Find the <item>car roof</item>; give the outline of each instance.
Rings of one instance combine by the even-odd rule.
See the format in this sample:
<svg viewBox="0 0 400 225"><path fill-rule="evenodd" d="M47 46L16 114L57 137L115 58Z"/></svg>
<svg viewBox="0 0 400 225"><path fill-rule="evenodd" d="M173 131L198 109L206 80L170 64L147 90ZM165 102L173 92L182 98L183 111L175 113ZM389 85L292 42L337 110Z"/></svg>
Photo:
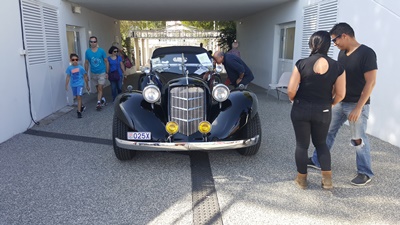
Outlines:
<svg viewBox="0 0 400 225"><path fill-rule="evenodd" d="M153 58L163 55L170 54L176 54L185 53L196 54L207 53L207 50L201 47L191 46L172 46L170 47L164 47L158 48L153 52L152 57Z"/></svg>

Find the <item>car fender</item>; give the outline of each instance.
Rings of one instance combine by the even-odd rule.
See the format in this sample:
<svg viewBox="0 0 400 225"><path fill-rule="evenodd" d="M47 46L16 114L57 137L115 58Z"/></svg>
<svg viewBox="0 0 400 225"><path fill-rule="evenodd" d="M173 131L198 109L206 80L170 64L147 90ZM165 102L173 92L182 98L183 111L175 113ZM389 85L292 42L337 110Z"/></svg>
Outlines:
<svg viewBox="0 0 400 225"><path fill-rule="evenodd" d="M125 93L118 96L115 101L115 107L114 112L116 117L129 127L131 131L151 132L153 141L155 139L165 138L167 134L165 130L165 118L164 118L161 106L154 104L153 105L145 101L140 91L134 91L129 93Z"/></svg>
<svg viewBox="0 0 400 225"><path fill-rule="evenodd" d="M219 110L212 110L211 118L214 118L212 122L212 128L210 138L224 139L228 139L232 136L236 136L239 130L245 126L249 120L253 118L258 111L258 100L257 96L253 93L249 91L245 90L233 90L230 95L228 99L219 106Z"/></svg>

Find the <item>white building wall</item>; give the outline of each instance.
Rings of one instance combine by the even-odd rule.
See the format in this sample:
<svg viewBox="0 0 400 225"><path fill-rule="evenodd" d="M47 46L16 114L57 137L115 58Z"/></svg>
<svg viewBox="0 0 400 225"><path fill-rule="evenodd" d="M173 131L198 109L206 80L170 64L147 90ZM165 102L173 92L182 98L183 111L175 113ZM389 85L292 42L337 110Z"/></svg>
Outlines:
<svg viewBox="0 0 400 225"><path fill-rule="evenodd" d="M28 95L26 78L24 57L20 55L22 48L22 35L20 21L19 5L18 1L3 1L2 4L3 11L0 15L1 27L1 48L3 53L0 56L0 66L1 70L0 77L2 81L0 83L0 101L2 104L0 112L0 143L15 135L26 130L31 125L30 121Z"/></svg>
<svg viewBox="0 0 400 225"><path fill-rule="evenodd" d="M279 24L289 23L297 20L302 15L301 7L298 1L293 1L267 10L248 18L244 18L237 22L237 39L239 42L239 49L241 53L241 57L251 69L255 76L254 83L264 88L268 88L268 84L275 82L279 78L277 66L279 52L279 32L275 32L279 29ZM301 41L299 38L299 30L296 26L295 46L301 46ZM301 53L295 50L295 57Z"/></svg>
<svg viewBox="0 0 400 225"><path fill-rule="evenodd" d="M67 105L65 89L65 71L69 63L69 59L67 43L66 30L66 25L79 26L82 31L81 42L81 50L82 55L88 47L88 40L89 36L94 35L98 37L99 45L107 52L109 48L114 41L120 42L119 22L114 19L83 8L81 8L81 14L74 14L70 3L60 0L43 0L31 2L52 6L58 8L60 32L60 40L63 58L62 66L52 67L51 75L49 80L49 71L45 71L35 68L28 72L32 98L32 112L33 118L36 122ZM1 21L14 21L8 23L2 22L1 28L3 34L1 39L3 53L0 57L0 66L2 69L1 77L4 82L0 82L0 99L3 106L0 112L0 143L10 138L16 134L23 132L34 125L30 115L28 90L27 86L26 69L24 57L19 54L23 48L23 40L22 36L19 1L6 1L2 3L3 11L0 16ZM51 97L52 101L45 100L50 98ZM84 60L84 55L80 57Z"/></svg>
<svg viewBox="0 0 400 225"><path fill-rule="evenodd" d="M400 147L400 92L396 91L400 82L396 64L399 60L397 55L400 51L398 40L400 21L400 1L394 0L338 0L338 22L347 22L353 27L358 41L374 49L378 58L378 66L377 83L371 97L371 108L367 133ZM295 47L293 63L300 59L301 51L301 46L303 7L319 2L318 0L298 0L270 9L253 16L238 21L237 30L237 38L240 43L241 56L251 69L255 75L254 83L267 89L269 83L276 81L277 73L276 63L278 55L279 44L276 30L278 25L287 22L296 21L296 28ZM333 55L337 56L338 51L336 47Z"/></svg>
<svg viewBox="0 0 400 225"><path fill-rule="evenodd" d="M400 47L399 40L400 30L400 1L396 0L351 0L353 1L339 0L339 11L338 18L340 22L344 21L350 24L355 31L356 38L359 42L368 46L376 51L378 62L377 82L371 97L371 101L370 116L368 126L368 132L373 135L394 145L400 146L400 93L398 90L400 82L400 78L398 70Z"/></svg>

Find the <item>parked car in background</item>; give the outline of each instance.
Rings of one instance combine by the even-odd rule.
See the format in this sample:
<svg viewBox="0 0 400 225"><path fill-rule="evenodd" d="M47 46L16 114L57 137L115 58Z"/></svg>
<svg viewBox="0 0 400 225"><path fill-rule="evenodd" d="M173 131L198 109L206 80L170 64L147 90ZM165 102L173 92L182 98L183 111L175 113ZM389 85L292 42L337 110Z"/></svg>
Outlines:
<svg viewBox="0 0 400 225"><path fill-rule="evenodd" d="M258 112L258 100L256 95L252 92L243 88L231 90L223 84L212 63L212 59L205 49L199 47L183 46L157 48L153 53L150 66L140 78L137 90L130 87L129 91L118 96L115 101L112 132L114 152L117 158L121 160L127 160L132 159L137 151L197 151L236 150L243 155L253 155L258 152L261 140L261 127Z"/></svg>

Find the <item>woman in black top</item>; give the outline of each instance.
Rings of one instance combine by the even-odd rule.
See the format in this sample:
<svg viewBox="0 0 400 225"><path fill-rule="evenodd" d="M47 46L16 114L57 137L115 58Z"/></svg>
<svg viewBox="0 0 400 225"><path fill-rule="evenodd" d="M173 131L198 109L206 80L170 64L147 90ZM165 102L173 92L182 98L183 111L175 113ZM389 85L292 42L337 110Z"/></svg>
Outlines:
<svg viewBox="0 0 400 225"><path fill-rule="evenodd" d="M291 116L296 138L296 146L295 157L298 174L295 182L303 189L307 188L307 171L308 149L310 142L310 135L315 148L316 146L319 161L321 165L322 181L322 188L327 189L332 189L331 157L326 142L327 134L331 120L331 107L343 99L346 91L345 84L345 72L343 67L336 61L327 56L331 41L329 33L325 31L317 31L310 38L309 45L311 53L309 57L296 62L288 87L288 95L293 104Z"/></svg>

